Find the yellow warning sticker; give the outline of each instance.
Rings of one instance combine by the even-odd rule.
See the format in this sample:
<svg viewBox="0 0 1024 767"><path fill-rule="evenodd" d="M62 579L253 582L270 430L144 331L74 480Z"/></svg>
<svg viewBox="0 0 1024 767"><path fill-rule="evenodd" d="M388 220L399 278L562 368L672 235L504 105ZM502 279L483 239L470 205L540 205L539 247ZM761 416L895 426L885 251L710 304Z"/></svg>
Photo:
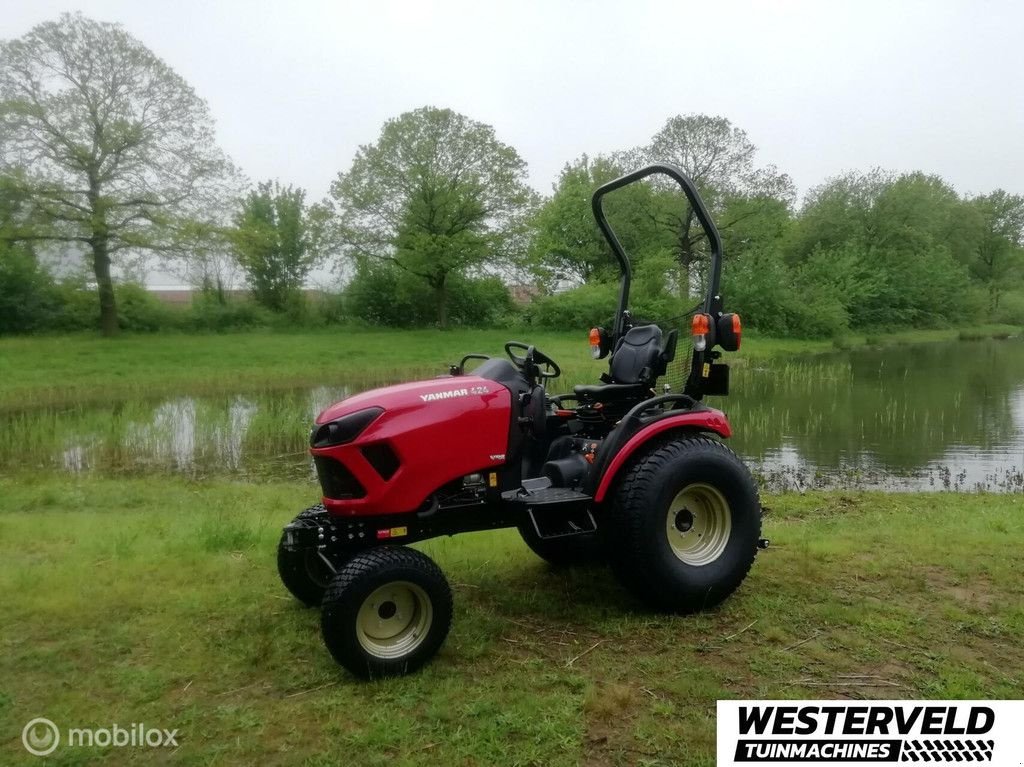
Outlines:
<svg viewBox="0 0 1024 767"><path fill-rule="evenodd" d="M498 480L496 472L491 472L488 479L490 487L494 488L498 486Z"/></svg>
<svg viewBox="0 0 1024 767"><path fill-rule="evenodd" d="M710 374L710 370L711 366L710 363L704 363L702 371L702 377L708 378Z"/></svg>
<svg viewBox="0 0 1024 767"><path fill-rule="evenodd" d="M405 526L398 527L394 527L390 529L390 537L402 537L408 535L408 528Z"/></svg>

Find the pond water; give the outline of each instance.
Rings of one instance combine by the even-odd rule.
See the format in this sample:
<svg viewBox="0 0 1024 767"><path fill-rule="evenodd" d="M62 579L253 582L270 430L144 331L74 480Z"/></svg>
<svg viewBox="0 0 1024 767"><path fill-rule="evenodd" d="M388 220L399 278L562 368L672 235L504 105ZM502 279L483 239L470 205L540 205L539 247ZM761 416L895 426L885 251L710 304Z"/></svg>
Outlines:
<svg viewBox="0 0 1024 767"><path fill-rule="evenodd" d="M878 488L890 490L962 490L1021 491L1024 481L1024 341L1010 340L942 343L855 350L733 367L732 396L708 400L729 414L735 434L731 445L748 461L767 489L844 488ZM44 408L0 414L0 468L9 472L29 469L72 472L172 472L195 476L214 475L307 478L313 477L306 449L309 426L317 413L327 405L361 388L356 382L325 387L222 397L177 396L153 401L134 400L101 406Z"/></svg>

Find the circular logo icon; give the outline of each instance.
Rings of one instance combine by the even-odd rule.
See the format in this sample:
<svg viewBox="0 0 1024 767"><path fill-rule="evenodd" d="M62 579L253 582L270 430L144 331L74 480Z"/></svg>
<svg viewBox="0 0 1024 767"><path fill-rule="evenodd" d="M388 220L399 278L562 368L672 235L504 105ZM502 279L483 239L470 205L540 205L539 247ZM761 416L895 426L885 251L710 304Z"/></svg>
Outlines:
<svg viewBox="0 0 1024 767"><path fill-rule="evenodd" d="M50 719L39 717L28 722L23 729L22 736L23 745L32 755L43 756L50 754L58 747L60 739L59 729Z"/></svg>

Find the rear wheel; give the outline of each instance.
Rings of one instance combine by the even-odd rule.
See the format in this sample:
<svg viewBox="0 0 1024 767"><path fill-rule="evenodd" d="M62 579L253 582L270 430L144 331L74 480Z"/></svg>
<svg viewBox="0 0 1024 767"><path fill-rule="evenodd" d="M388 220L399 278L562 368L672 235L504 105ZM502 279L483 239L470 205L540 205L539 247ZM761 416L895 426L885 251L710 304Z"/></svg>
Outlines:
<svg viewBox="0 0 1024 767"><path fill-rule="evenodd" d="M727 446L709 438L695 437L669 442L638 458L621 479L604 530L605 547L615 575L637 598L653 608L682 613L693 612L718 605L740 585L752 565L760 535L761 511L756 488L747 467Z"/></svg>
<svg viewBox="0 0 1024 767"><path fill-rule="evenodd" d="M443 573L431 559L420 552L404 547L380 547L357 554L342 567L331 581L323 600L322 631L325 643L334 659L356 676L370 678L402 675L417 670L437 652L447 636L452 621L452 594Z"/></svg>
<svg viewBox="0 0 1024 767"><path fill-rule="evenodd" d="M566 567L600 563L603 559L601 544L596 533L582 533L574 535L549 539L540 538L531 522L527 520L519 525L518 530L525 543L536 555L555 567Z"/></svg>

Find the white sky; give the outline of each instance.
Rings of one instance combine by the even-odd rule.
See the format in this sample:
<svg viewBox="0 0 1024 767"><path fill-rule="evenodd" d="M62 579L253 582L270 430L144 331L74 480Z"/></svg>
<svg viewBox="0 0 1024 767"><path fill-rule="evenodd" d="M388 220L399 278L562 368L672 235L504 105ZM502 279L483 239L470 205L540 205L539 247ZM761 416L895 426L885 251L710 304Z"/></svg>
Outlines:
<svg viewBox="0 0 1024 767"><path fill-rule="evenodd" d="M882 168L938 172L962 192L981 193L999 187L1024 194L1024 4L1012 2L719 2L389 2L228 2L109 0L0 0L0 38L18 37L35 24L69 9L122 24L184 76L211 105L221 144L251 179L276 178L308 188L310 200L323 196L337 171L347 168L358 145L374 141L385 118L424 104L448 106L494 126L500 138L516 147L529 165L534 186L547 193L563 163L583 153L607 152L644 143L672 114L698 112L727 116L758 144L760 161L774 163L793 177L800 191L846 169Z"/></svg>

